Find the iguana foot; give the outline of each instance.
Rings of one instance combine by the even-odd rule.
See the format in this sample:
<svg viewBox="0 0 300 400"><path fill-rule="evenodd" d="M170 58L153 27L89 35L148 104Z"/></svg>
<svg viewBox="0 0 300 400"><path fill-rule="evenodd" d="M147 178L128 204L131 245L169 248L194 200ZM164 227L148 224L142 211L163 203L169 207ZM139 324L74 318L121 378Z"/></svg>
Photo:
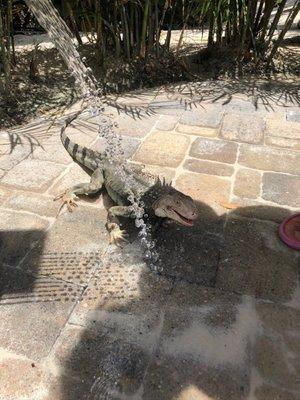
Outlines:
<svg viewBox="0 0 300 400"><path fill-rule="evenodd" d="M122 246L122 242L128 242L127 237L129 236L128 235L125 230L121 230L119 226L115 223L107 223L106 226L109 233L109 243L111 244L115 244L115 245L120 247Z"/></svg>
<svg viewBox="0 0 300 400"><path fill-rule="evenodd" d="M62 202L58 210L57 215L59 214L61 210L64 206L66 204L69 212L72 212L74 208L78 206L79 205L75 202L78 198L75 194L67 191L66 191L54 198L54 201L60 200L60 198Z"/></svg>

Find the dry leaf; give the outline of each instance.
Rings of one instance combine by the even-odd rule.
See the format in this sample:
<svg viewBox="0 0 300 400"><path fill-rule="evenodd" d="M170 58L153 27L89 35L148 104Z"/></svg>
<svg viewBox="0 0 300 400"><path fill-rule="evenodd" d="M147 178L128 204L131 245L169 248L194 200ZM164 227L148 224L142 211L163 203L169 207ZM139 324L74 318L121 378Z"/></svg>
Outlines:
<svg viewBox="0 0 300 400"><path fill-rule="evenodd" d="M237 209L239 206L236 204L235 204L228 202L222 202L220 203L219 203L223 208L228 209Z"/></svg>

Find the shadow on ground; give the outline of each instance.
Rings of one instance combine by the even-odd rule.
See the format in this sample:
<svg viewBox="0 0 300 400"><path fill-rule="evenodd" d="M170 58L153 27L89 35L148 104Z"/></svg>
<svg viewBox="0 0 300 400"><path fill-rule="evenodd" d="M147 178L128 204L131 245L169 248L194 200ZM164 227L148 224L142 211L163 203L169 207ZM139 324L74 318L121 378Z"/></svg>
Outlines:
<svg viewBox="0 0 300 400"><path fill-rule="evenodd" d="M160 257L162 269L157 274L142 263L137 242L126 245L117 258L112 253L103 264L91 288L82 299L82 311L89 317L76 328L77 340L61 358L64 375L61 379L60 389L63 400L89 400L145 399L165 400L201 398L205 399L234 400L246 399L255 385L257 399L262 400L275 393L273 383L265 385L270 371L259 359L275 352L273 338L267 338L268 346L261 353L262 318L267 318L260 310L261 299L267 300L268 314L273 311L271 301L285 303L291 301L298 282L297 254L284 246L277 237L278 221L289 212L284 209L264 206L240 208L220 217L207 205L198 202L200 216L197 225L193 228L168 227L162 229L157 237L157 247ZM287 365L284 353L287 349L279 346L276 363L270 369L279 369L277 386L285 385ZM260 380L253 384L253 365ZM118 263L116 276L111 272L110 267ZM131 288L138 270L137 288ZM103 294L108 280L112 289ZM129 271L128 279L119 279L125 272ZM72 340L75 333L71 331L68 341Z"/></svg>

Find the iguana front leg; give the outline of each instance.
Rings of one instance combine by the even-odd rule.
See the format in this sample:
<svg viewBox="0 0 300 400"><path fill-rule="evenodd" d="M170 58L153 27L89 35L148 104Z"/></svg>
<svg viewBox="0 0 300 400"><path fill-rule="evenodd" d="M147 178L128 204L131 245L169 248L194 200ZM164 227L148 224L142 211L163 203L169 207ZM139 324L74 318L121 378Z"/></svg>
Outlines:
<svg viewBox="0 0 300 400"><path fill-rule="evenodd" d="M65 204L66 204L69 211L72 212L77 205L76 201L77 199L77 195L84 194L88 195L93 194L97 192L102 188L104 181L102 170L100 168L95 170L91 176L91 179L89 183L82 183L74 186L66 190L61 194L54 198L55 201L60 199L62 200L61 207L60 205L57 215L59 213Z"/></svg>
<svg viewBox="0 0 300 400"><path fill-rule="evenodd" d="M119 246L121 241L127 241L126 239L127 235L125 231L120 229L120 224L118 218L119 217L135 218L135 214L132 206L112 206L108 211L106 227L109 233L110 237L110 244L114 243Z"/></svg>

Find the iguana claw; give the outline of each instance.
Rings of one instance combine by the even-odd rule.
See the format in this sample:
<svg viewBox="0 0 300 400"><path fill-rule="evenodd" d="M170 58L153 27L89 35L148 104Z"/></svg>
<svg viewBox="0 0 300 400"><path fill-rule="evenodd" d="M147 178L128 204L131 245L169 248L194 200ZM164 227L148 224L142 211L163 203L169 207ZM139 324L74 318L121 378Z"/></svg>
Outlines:
<svg viewBox="0 0 300 400"><path fill-rule="evenodd" d="M61 194L55 197L54 200L55 201L59 200L60 198L62 201L62 202L58 210L57 215L58 215L64 206L66 204L69 212L72 212L74 208L78 206L78 205L75 200L79 198L74 194L67 191L66 191Z"/></svg>
<svg viewBox="0 0 300 400"><path fill-rule="evenodd" d="M122 247L122 242L128 242L127 237L129 236L128 235L125 230L121 230L117 224L111 223L107 225L109 233L109 244L113 244L117 246Z"/></svg>

